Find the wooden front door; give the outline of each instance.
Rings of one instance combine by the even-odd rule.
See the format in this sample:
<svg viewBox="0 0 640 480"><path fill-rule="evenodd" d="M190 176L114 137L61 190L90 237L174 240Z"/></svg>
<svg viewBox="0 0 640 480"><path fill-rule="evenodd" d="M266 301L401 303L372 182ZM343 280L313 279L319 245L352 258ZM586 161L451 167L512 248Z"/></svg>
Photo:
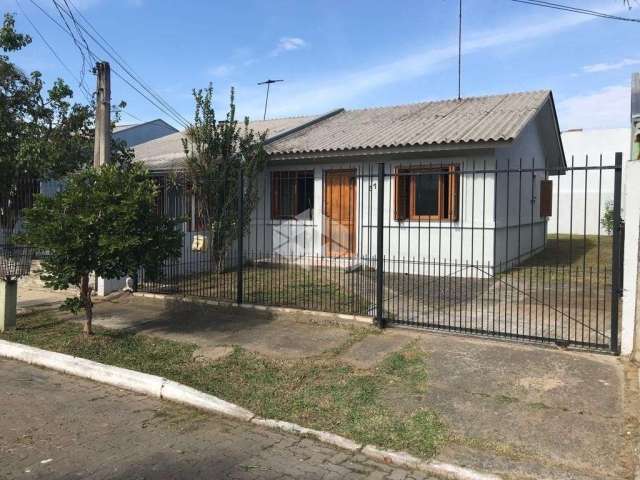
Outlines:
<svg viewBox="0 0 640 480"><path fill-rule="evenodd" d="M328 256L339 257L351 256L355 254L355 230L356 208L356 169L347 170L332 170L325 172L324 185L324 219L323 234L324 254Z"/></svg>

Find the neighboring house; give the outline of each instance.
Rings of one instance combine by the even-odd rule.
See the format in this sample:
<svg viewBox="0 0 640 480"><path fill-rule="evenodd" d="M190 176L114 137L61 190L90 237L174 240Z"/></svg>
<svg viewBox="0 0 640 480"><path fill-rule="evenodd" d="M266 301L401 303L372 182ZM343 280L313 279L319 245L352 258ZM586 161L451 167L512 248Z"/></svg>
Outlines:
<svg viewBox="0 0 640 480"><path fill-rule="evenodd" d="M143 123L124 125L116 125L112 132L115 139L125 141L130 147L178 132L179 131L160 118Z"/></svg>
<svg viewBox="0 0 640 480"><path fill-rule="evenodd" d="M613 170L597 170L576 170L557 181L557 189L553 196L553 215L549 220L549 233L598 235L607 233L600 223L605 212L613 200ZM614 128L610 129L574 129L561 132L567 166L582 167L609 166L615 164L615 152L622 152L625 156L623 160L627 160L626 154L630 151L631 139L631 128ZM627 162L623 161L623 170ZM563 207L558 209L558 204Z"/></svg>
<svg viewBox="0 0 640 480"><path fill-rule="evenodd" d="M371 262L376 254L376 220L379 207L384 209L384 240L387 271L408 271L413 265L395 260L415 258L439 263L438 275L478 275L488 275L514 265L545 247L552 189L547 176L564 174L566 166L553 98L549 90L347 111L340 109L319 117L305 117L254 122L249 126L258 131L267 131L268 165L261 182L260 201L252 215L252 226L244 248L254 260L278 256L309 263L339 257L348 265ZM136 146L136 157L159 175L181 168L184 155L180 133ZM378 163L385 163L385 205L377 205ZM186 207L192 218L185 230L194 230L193 210ZM185 249L189 249L194 231L185 236Z"/></svg>

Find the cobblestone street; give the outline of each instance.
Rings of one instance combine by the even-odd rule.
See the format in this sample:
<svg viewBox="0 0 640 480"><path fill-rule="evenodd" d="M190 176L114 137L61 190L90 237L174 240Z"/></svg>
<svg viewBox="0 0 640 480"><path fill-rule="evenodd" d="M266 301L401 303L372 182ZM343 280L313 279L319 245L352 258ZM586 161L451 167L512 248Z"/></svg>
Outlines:
<svg viewBox="0 0 640 480"><path fill-rule="evenodd" d="M293 479L425 479L425 476L373 462L364 457L329 447L311 440L203 413L176 405L13 361L0 360L0 395L2 406L0 413L0 477L6 479L67 479L71 478L110 479Z"/></svg>

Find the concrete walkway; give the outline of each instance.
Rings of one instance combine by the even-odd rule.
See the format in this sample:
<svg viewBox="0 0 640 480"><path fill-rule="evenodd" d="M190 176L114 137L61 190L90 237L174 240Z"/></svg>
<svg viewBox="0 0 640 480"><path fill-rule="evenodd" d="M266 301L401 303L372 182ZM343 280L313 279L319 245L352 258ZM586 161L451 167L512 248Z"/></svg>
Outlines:
<svg viewBox="0 0 640 480"><path fill-rule="evenodd" d="M421 331L389 329L380 334L372 329L354 344L350 328L363 328L338 326L299 315L259 312L243 309L223 309L148 298L126 297L96 305L95 322L108 328L123 328L154 336L199 344L202 355L220 356L221 349L234 345L274 358L291 359L319 356L328 351L341 351L339 359L361 369L374 368L387 355L413 342L426 352L428 380L426 393L408 398L389 390L383 395L389 406L399 412L411 412L424 405L437 412L452 435L436 459L484 471L522 478L587 479L592 480L632 478L633 465L632 446L637 434L639 409L625 407L625 394L637 387L637 371L615 357ZM628 379L634 378L636 385L630 385Z"/></svg>
<svg viewBox="0 0 640 480"><path fill-rule="evenodd" d="M0 360L0 383L2 387L3 408L0 412L0 475L3 479L65 479L72 478L95 479L263 479L376 479L419 480L427 477L373 462L359 454L351 454L307 439L204 413L88 381L12 361Z"/></svg>
<svg viewBox="0 0 640 480"><path fill-rule="evenodd" d="M25 277L21 277L18 281L18 313L23 314L36 309L61 304L67 298L77 294L76 289L62 290L55 290L45 287L37 272L40 267L39 262L34 261L31 275Z"/></svg>

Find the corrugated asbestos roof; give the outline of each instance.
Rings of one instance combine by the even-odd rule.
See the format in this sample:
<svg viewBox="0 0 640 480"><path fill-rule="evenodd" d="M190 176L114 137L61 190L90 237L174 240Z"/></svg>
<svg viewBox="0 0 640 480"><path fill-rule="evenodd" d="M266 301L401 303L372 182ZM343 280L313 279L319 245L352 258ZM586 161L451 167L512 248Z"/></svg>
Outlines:
<svg viewBox="0 0 640 480"><path fill-rule="evenodd" d="M138 145L134 147L136 159L144 162L150 170L164 170L178 168L185 157L182 141L185 136L184 132L180 132L169 135L147 142ZM267 132L267 139L281 134L287 131L292 130L316 119L318 116L308 116L306 117L293 117L250 122L249 126L254 132L259 133Z"/></svg>
<svg viewBox="0 0 640 480"><path fill-rule="evenodd" d="M406 105L345 111L337 110L322 116L294 117L251 122L249 127L257 132L268 132L267 139L273 139L266 147L272 157L302 154L341 152L398 147L414 147L453 144L471 144L489 142L509 142L515 139L534 116L543 109L553 111L550 91L527 92L419 103ZM135 146L136 158L146 163L151 170L162 170L179 168L184 156L182 144L183 131Z"/></svg>
<svg viewBox="0 0 640 480"><path fill-rule="evenodd" d="M268 151L273 155L320 152L333 152L377 148L421 146L464 143L493 142L506 142L514 140L529 121L542 107L550 97L550 91L529 92L429 102L397 106L346 111L276 141L268 146Z"/></svg>

